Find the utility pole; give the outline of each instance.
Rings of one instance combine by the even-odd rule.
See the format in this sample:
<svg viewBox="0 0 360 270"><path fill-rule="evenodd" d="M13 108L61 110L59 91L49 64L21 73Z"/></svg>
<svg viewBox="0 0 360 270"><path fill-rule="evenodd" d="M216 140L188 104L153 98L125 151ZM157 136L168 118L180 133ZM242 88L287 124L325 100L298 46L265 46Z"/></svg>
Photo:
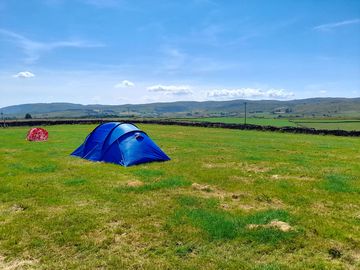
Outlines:
<svg viewBox="0 0 360 270"><path fill-rule="evenodd" d="M1 112L1 116L3 124L4 129L5 127L5 120L3 112Z"/></svg>
<svg viewBox="0 0 360 270"><path fill-rule="evenodd" d="M246 111L247 102L244 102L244 108L245 112L244 123L246 126L247 114L247 109Z"/></svg>

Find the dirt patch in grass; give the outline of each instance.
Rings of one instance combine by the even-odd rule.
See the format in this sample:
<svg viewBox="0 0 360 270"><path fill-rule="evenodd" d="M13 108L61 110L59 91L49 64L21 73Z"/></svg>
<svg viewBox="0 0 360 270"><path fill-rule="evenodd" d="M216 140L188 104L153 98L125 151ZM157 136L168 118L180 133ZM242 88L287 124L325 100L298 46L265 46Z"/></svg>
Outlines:
<svg viewBox="0 0 360 270"><path fill-rule="evenodd" d="M326 216L331 214L331 206L329 204L322 202L316 202L310 206L311 210L318 215Z"/></svg>
<svg viewBox="0 0 360 270"><path fill-rule="evenodd" d="M286 232L293 230L293 229L288 223L281 221L277 220L273 220L269 223L264 225L258 224L249 224L248 223L247 228L251 230L253 229L266 228L272 228L277 229L281 231Z"/></svg>
<svg viewBox="0 0 360 270"><path fill-rule="evenodd" d="M122 236L127 235L132 226L124 222L116 220L114 220L95 230L88 232L85 237L85 238L91 239L96 245L104 244L103 243L108 241L113 242L119 240Z"/></svg>
<svg viewBox="0 0 360 270"><path fill-rule="evenodd" d="M315 181L316 179L314 178L302 175L298 176L290 175L282 175L274 174L273 176L272 174L270 178L273 180L287 180L304 181Z"/></svg>
<svg viewBox="0 0 360 270"><path fill-rule="evenodd" d="M258 202L268 204L266 205L271 205L273 207L278 208L282 208L284 205L284 203L280 200L276 198L274 198L265 193L262 193L255 196L255 200Z"/></svg>
<svg viewBox="0 0 360 270"><path fill-rule="evenodd" d="M247 172L260 173L264 173L270 171L270 168L269 168L263 164L259 163L255 164L246 164L248 163L244 164L244 168Z"/></svg>
<svg viewBox="0 0 360 270"><path fill-rule="evenodd" d="M191 185L193 189L205 192L211 192L215 189L212 188L208 185L204 185L196 183L194 183Z"/></svg>
<svg viewBox="0 0 360 270"><path fill-rule="evenodd" d="M148 183L142 185L134 186L125 185L117 188L117 191L122 192L136 192L140 193L150 191L165 189L174 189L174 188L190 186L191 182L181 177L171 177L152 182L148 182Z"/></svg>
<svg viewBox="0 0 360 270"><path fill-rule="evenodd" d="M126 186L131 187L139 187L144 185L145 184L141 181L137 180L133 180L128 182L127 181Z"/></svg>
<svg viewBox="0 0 360 270"><path fill-rule="evenodd" d="M359 265L360 261L360 249L356 250L358 251L355 250L350 252L350 261L351 259L354 263L358 263Z"/></svg>
<svg viewBox="0 0 360 270"><path fill-rule="evenodd" d="M0 256L0 269L5 270L11 270L30 269L37 269L36 267L37 261L33 260L22 260L18 259L10 261L6 261L5 257L1 255Z"/></svg>
<svg viewBox="0 0 360 270"><path fill-rule="evenodd" d="M205 163L201 166L204 168L212 169L215 168L232 168L234 166L234 162L229 162L231 163Z"/></svg>
<svg viewBox="0 0 360 270"><path fill-rule="evenodd" d="M22 204L15 204L9 209L13 212L20 212L26 210L28 207Z"/></svg>
<svg viewBox="0 0 360 270"><path fill-rule="evenodd" d="M203 184L193 183L191 186L192 190L196 191L196 195L207 200L212 198L221 200L220 201L222 209L229 211L237 209L241 209L247 212L255 209L262 210L269 209L269 207L275 209L280 209L284 206L283 202L276 198L272 198L265 194L261 194L252 199L250 195L244 192L236 192L236 193L225 191L213 186L207 184Z"/></svg>
<svg viewBox="0 0 360 270"><path fill-rule="evenodd" d="M269 164L264 164L260 162L253 164L238 162L227 162L225 163L203 163L203 167L206 168L212 169L215 168L223 168L240 169L244 170L248 172L257 173L262 173L267 172L271 169L266 166Z"/></svg>
<svg viewBox="0 0 360 270"><path fill-rule="evenodd" d="M200 191L200 195L205 198L209 198L213 197L221 199L223 199L226 197L232 197L234 194L230 192L229 192L219 189L216 187L209 185L194 183L191 186L193 190L198 191Z"/></svg>
<svg viewBox="0 0 360 270"><path fill-rule="evenodd" d="M221 204L223 209L226 210L231 211L240 209L244 211L249 213L255 210L258 211L264 211L267 209L271 209L276 210L283 209L283 204L279 201L274 201L270 203L253 201L249 201L243 202L240 200L234 200L226 203Z"/></svg>

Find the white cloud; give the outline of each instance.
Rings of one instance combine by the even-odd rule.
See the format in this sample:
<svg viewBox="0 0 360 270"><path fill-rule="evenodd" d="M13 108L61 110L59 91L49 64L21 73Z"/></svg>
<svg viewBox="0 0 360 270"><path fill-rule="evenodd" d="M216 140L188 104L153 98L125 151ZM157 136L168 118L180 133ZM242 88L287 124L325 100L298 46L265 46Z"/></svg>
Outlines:
<svg viewBox="0 0 360 270"><path fill-rule="evenodd" d="M328 92L325 90L320 90L319 92L322 94L326 94Z"/></svg>
<svg viewBox="0 0 360 270"><path fill-rule="evenodd" d="M226 99L247 98L251 98L249 99L257 98L261 98L282 99L286 99L290 98L294 96L294 94L283 89L272 89L264 90L256 88L241 88L239 89L224 89L208 91L207 93L207 97L213 99Z"/></svg>
<svg viewBox="0 0 360 270"><path fill-rule="evenodd" d="M80 40L57 41L53 42L46 42L34 41L14 32L3 29L0 28L0 36L3 36L12 42L23 51L26 56L25 62L29 63L33 63L37 61L44 52L49 52L59 48L89 48L102 47L105 45L98 43L94 43L86 41Z"/></svg>
<svg viewBox="0 0 360 270"><path fill-rule="evenodd" d="M359 24L360 23L360 19L356 18L358 19L346 20L342 21L333 23L319 25L313 28L313 30L320 31L329 31L335 28L341 27L343 26L355 24Z"/></svg>
<svg viewBox="0 0 360 270"><path fill-rule="evenodd" d="M125 80L121 81L122 82L116 84L116 85L113 86L116 88L128 88L133 87L136 85L132 82L127 80Z"/></svg>
<svg viewBox="0 0 360 270"><path fill-rule="evenodd" d="M35 77L35 74L32 73L28 71L23 71L18 73L12 76L15 78L30 78Z"/></svg>
<svg viewBox="0 0 360 270"><path fill-rule="evenodd" d="M147 90L151 92L158 92L163 93L167 95L189 95L193 93L193 92L190 87L191 86L183 85L162 85L158 84L160 85L156 85L148 87Z"/></svg>

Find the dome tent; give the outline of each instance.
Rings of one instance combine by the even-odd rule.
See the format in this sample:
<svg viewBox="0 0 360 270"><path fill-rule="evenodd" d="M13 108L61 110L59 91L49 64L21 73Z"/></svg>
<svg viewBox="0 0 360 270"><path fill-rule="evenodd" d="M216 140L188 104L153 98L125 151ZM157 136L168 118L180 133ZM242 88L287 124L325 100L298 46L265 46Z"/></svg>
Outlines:
<svg viewBox="0 0 360 270"><path fill-rule="evenodd" d="M29 141L46 141L48 138L48 131L42 128L32 128L28 131L26 139Z"/></svg>
<svg viewBox="0 0 360 270"><path fill-rule="evenodd" d="M101 161L113 163L125 166L130 166L138 164L156 161L165 161L170 159L148 136L145 132L142 131L134 125L128 123L111 122L102 124L97 127L88 135L83 144L76 149L71 155L76 156L93 161Z"/></svg>

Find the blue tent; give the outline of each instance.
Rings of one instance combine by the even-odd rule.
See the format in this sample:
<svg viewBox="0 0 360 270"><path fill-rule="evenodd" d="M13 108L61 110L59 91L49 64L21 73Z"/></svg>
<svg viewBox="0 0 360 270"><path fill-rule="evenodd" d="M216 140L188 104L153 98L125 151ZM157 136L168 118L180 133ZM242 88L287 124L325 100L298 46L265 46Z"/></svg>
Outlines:
<svg viewBox="0 0 360 270"><path fill-rule="evenodd" d="M87 137L84 143L75 150L71 155L94 161L101 161L119 164L125 166L130 166L142 163L157 161L165 161L170 159L148 136L145 132L142 131L133 124L113 122L109 122L100 125L93 130Z"/></svg>

